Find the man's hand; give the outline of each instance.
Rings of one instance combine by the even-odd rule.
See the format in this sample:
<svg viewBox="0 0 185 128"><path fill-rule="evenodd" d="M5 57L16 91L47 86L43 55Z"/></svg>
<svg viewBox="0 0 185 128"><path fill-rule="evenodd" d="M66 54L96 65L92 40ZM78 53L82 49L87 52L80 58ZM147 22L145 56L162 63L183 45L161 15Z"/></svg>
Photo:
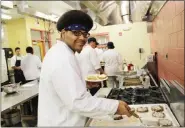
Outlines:
<svg viewBox="0 0 185 128"><path fill-rule="evenodd" d="M129 118L131 116L130 109L131 108L127 105L128 104L122 101L119 101L118 109L117 110L116 114L121 115L127 115Z"/></svg>
<svg viewBox="0 0 185 128"><path fill-rule="evenodd" d="M19 67L13 66L12 69L15 69L20 70L21 69L20 65Z"/></svg>
<svg viewBox="0 0 185 128"><path fill-rule="evenodd" d="M22 68L20 66L16 68L20 70Z"/></svg>
<svg viewBox="0 0 185 128"><path fill-rule="evenodd" d="M95 87L99 87L100 86L100 82L86 82L86 85L88 89L94 88Z"/></svg>

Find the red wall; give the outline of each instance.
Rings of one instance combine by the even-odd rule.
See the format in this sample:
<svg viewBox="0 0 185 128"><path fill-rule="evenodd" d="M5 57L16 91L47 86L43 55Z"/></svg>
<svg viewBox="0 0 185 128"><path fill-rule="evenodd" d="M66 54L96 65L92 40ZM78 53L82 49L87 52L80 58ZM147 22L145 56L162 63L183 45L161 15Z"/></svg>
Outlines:
<svg viewBox="0 0 185 128"><path fill-rule="evenodd" d="M159 74L158 74L160 78L164 78L168 80L176 80L181 84L184 86L184 1L168 1L161 10L158 15L153 22L153 32L150 36L151 44L151 48L152 52L158 51L158 68ZM168 58L166 58L166 54L168 54Z"/></svg>

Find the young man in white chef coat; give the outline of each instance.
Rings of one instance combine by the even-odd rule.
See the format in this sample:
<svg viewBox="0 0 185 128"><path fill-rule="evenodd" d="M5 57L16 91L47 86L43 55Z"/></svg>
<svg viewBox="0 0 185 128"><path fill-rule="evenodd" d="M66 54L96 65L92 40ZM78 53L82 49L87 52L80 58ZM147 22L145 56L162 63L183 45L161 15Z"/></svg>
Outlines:
<svg viewBox="0 0 185 128"><path fill-rule="evenodd" d="M34 52L32 47L27 47L26 49L27 55L22 59L21 68L23 71L26 81L27 82L28 82L38 79L40 76L41 65L41 61L38 56L34 55Z"/></svg>
<svg viewBox="0 0 185 128"><path fill-rule="evenodd" d="M101 48L98 48L99 44L100 43L95 44L97 45L95 49L95 50L100 61L101 62L102 61L102 57L103 51Z"/></svg>
<svg viewBox="0 0 185 128"><path fill-rule="evenodd" d="M107 84L108 87L119 87L119 82L117 80L116 74L119 70L119 68L122 64L122 58L120 54L114 49L114 45L113 42L108 42L107 45L108 50L104 52L102 56L102 60L105 62L105 66L104 70L108 77Z"/></svg>
<svg viewBox="0 0 185 128"><path fill-rule="evenodd" d="M86 117L90 117L94 118L107 115L116 113L122 115L126 114L126 115L130 116L130 109L126 102L109 99L93 97L87 90L86 85L79 66L81 64L76 60L75 52L80 52L85 44L89 35L88 31L89 32L93 25L93 22L89 15L79 10L72 10L63 14L59 19L57 23L57 30L60 31L61 36L61 40L56 43L47 53L43 61L42 66L40 78L39 91L38 123L38 127L45 126L49 127L54 126L85 126ZM93 87L93 85L89 85L88 88Z"/></svg>
<svg viewBox="0 0 185 128"><path fill-rule="evenodd" d="M95 49L97 45L97 43L96 38L92 37L91 37L89 38L88 39L88 44L84 46L82 50L79 55L79 59L80 65L82 72L83 79L85 79L88 75L99 74L103 74L103 69L101 68L100 61L97 54ZM99 90L101 86L100 86L98 87L97 87L90 89L90 93L93 95Z"/></svg>
<svg viewBox="0 0 185 128"><path fill-rule="evenodd" d="M21 68L23 71L25 78L25 82L23 83L26 83L36 80L40 77L41 63L41 61L39 57L35 55L34 54L33 48L29 46L29 47L26 48L26 51L27 55L23 57L21 64ZM31 100L31 101L33 109L32 114L36 116L37 117L38 101L38 96L37 96L35 97ZM25 103L24 106L24 108L29 110L29 103Z"/></svg>

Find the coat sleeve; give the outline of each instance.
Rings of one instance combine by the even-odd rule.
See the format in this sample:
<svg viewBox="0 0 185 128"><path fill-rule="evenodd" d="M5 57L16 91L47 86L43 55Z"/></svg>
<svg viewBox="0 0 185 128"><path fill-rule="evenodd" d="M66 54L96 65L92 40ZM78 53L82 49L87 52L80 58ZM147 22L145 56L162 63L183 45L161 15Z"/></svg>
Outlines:
<svg viewBox="0 0 185 128"><path fill-rule="evenodd" d="M101 68L100 63L100 61L95 50L93 48L90 52L90 60L95 69L96 70Z"/></svg>
<svg viewBox="0 0 185 128"><path fill-rule="evenodd" d="M79 70L77 66L72 64L66 63L65 63L53 71L52 76L52 86L53 84L55 90L61 101L71 112L74 112L87 117L95 118L99 116L104 116L110 114L115 114L115 113L117 110L119 102L116 100L107 99L103 98L100 98L93 96L88 92L87 91L85 83L82 78L78 71Z"/></svg>
<svg viewBox="0 0 185 128"><path fill-rule="evenodd" d="M14 55L11 59L11 67L14 67L16 62Z"/></svg>
<svg viewBox="0 0 185 128"><path fill-rule="evenodd" d="M24 71L26 67L25 68L26 64L25 66L26 61L25 63L25 58L22 58L21 62L21 66L20 66L22 71L24 72Z"/></svg>
<svg viewBox="0 0 185 128"><path fill-rule="evenodd" d="M42 65L42 63L39 57L37 55L36 57L37 67L40 69Z"/></svg>

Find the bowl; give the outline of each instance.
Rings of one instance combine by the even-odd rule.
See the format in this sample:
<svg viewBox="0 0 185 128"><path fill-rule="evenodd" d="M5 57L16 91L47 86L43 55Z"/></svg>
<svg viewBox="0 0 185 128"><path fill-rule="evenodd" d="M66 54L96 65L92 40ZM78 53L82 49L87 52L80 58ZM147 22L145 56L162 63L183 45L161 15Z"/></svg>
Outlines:
<svg viewBox="0 0 185 128"><path fill-rule="evenodd" d="M18 87L18 84L7 84L9 85L5 85L2 87L4 92L8 94L16 92Z"/></svg>

